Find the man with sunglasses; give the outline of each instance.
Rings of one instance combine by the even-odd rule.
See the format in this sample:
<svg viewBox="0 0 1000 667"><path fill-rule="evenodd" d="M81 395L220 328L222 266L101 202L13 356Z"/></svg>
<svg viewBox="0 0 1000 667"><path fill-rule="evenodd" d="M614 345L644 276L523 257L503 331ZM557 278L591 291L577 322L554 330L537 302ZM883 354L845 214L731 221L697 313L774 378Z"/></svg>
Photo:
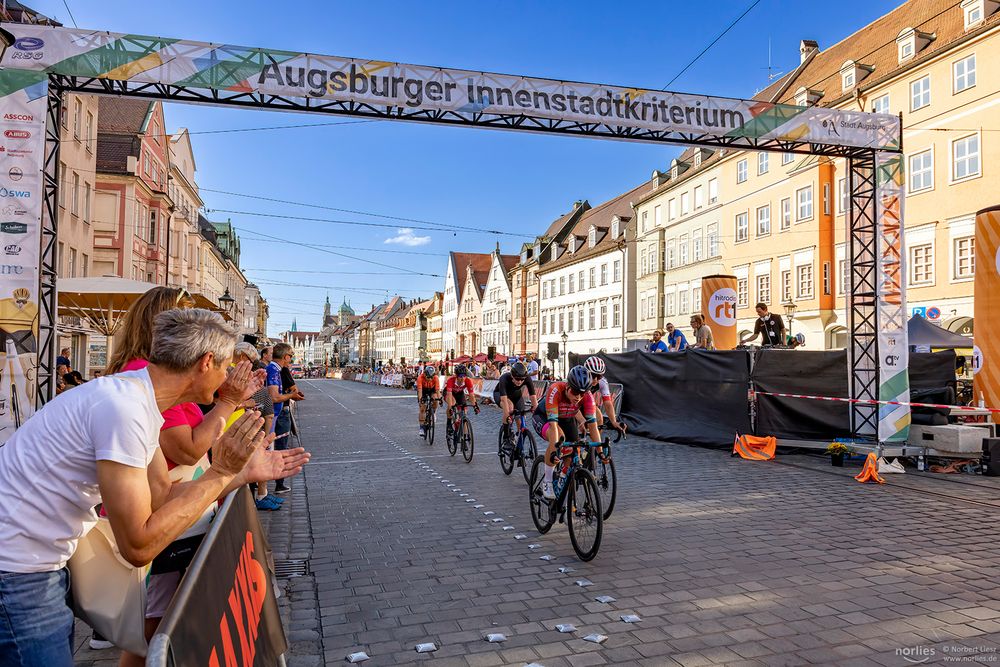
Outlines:
<svg viewBox="0 0 1000 667"><path fill-rule="evenodd" d="M583 413L585 425L592 445L600 445L600 436L597 425L595 401L589 389L591 383L589 371L583 366L575 366L569 371L566 381L554 382L548 387L544 404L540 404L533 414L533 424L536 431L548 444L545 455L544 476L542 488L542 496L549 500L555 499L552 480L558 446L563 441L573 443L580 439L576 417L578 411Z"/></svg>
<svg viewBox="0 0 1000 667"><path fill-rule="evenodd" d="M512 365L510 371L505 373L500 377L493 395L494 402L502 408L503 412L502 428L506 430L510 425L513 413L523 401L530 400L532 412L538 408L538 402L533 384L526 365L519 361Z"/></svg>
<svg viewBox="0 0 1000 667"><path fill-rule="evenodd" d="M274 346L272 354L272 360L266 368L267 377L266 384L271 395L274 406L274 430L275 434L274 449L279 450L284 450L288 448L288 435L291 430L291 423L290 400L304 400L304 396L294 384L288 384L291 379L288 367L294 359L294 354L291 346L287 343L279 343ZM275 493L286 493L289 489L282 479L278 479L275 488Z"/></svg>

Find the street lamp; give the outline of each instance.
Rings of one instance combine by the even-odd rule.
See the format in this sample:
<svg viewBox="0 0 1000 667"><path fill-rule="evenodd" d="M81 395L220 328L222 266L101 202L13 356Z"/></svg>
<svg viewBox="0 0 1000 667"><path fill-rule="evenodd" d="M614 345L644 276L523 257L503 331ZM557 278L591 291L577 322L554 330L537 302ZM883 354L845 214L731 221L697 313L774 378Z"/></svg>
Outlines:
<svg viewBox="0 0 1000 667"><path fill-rule="evenodd" d="M564 378L568 376L568 353L567 348L568 336L566 332L562 331L560 335L563 346Z"/></svg>
<svg viewBox="0 0 1000 667"><path fill-rule="evenodd" d="M234 304L235 304L235 300L230 294L228 287L227 287L224 294L219 297L219 304L227 314L231 314L232 309Z"/></svg>
<svg viewBox="0 0 1000 667"><path fill-rule="evenodd" d="M788 300L782 303L784 309L784 313L788 321L788 335L790 339L793 336L792 327L797 306L790 297Z"/></svg>

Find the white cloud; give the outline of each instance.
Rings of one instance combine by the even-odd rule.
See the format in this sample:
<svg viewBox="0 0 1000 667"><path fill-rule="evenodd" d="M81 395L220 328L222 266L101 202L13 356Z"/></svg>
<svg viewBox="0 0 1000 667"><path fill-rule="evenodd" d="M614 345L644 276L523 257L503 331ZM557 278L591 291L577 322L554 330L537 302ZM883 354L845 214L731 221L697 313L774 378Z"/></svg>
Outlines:
<svg viewBox="0 0 1000 667"><path fill-rule="evenodd" d="M412 228L401 228L397 230L397 235L393 237L384 240L384 244L400 244L408 246L420 246L428 244L431 240L431 236L415 236Z"/></svg>

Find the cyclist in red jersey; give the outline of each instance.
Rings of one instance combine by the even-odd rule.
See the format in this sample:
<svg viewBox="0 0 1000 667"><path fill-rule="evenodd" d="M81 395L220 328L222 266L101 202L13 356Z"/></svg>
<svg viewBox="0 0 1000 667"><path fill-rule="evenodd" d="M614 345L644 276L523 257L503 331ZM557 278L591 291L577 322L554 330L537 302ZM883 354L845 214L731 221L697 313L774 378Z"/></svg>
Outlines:
<svg viewBox="0 0 1000 667"><path fill-rule="evenodd" d="M590 374L583 366L576 366L570 370L566 382L553 382L547 390L544 405L540 404L533 415L534 426L537 433L547 440L542 491L544 497L551 500L555 498L552 486L552 479L555 463L555 457L560 441L575 443L579 438L576 417L578 411L582 412L591 444L599 444L600 438L596 420L596 408L593 396L588 389L591 383Z"/></svg>
<svg viewBox="0 0 1000 667"><path fill-rule="evenodd" d="M455 374L446 381L445 388L445 402L447 406L447 435L450 439L453 434L453 405L465 406L466 393L472 397L475 413L479 413L478 401L475 394L472 380L467 377L468 372L465 366L461 364L455 367Z"/></svg>

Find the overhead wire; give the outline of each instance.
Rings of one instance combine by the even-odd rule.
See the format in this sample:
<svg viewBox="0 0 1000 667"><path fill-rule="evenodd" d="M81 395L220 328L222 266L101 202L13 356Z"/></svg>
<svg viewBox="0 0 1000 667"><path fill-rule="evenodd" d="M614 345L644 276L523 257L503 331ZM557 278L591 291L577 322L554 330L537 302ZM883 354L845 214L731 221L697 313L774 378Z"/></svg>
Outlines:
<svg viewBox="0 0 1000 667"><path fill-rule="evenodd" d="M734 20L710 43L674 76L661 90L665 91L682 75L692 66L723 37L733 28L753 9L759 4L761 0L754 0L748 8L738 17Z"/></svg>

